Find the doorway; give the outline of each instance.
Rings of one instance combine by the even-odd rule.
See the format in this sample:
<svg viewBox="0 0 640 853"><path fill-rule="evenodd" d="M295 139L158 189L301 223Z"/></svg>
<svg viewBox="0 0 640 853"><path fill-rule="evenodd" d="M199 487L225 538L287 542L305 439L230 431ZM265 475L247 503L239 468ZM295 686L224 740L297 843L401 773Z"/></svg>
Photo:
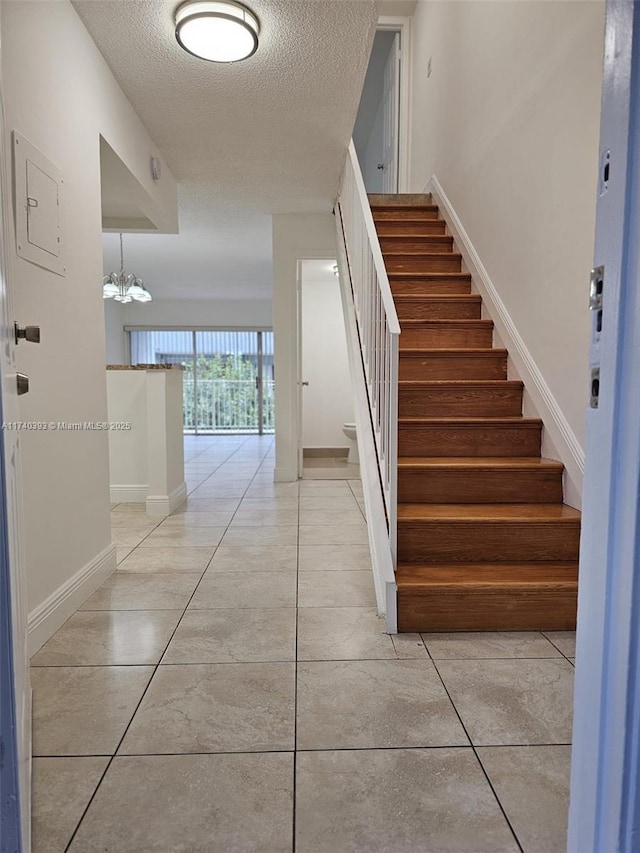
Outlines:
<svg viewBox="0 0 640 853"><path fill-rule="evenodd" d="M300 435L299 440L299 476L305 479L359 479L359 466L354 460L353 443L345 431L345 425L354 423L354 411L345 327L336 260L303 260L299 262L298 296L299 316Z"/></svg>
<svg viewBox="0 0 640 853"><path fill-rule="evenodd" d="M378 29L375 36L353 133L353 138L366 188L368 193L399 193L400 162L401 64L401 32L394 29Z"/></svg>

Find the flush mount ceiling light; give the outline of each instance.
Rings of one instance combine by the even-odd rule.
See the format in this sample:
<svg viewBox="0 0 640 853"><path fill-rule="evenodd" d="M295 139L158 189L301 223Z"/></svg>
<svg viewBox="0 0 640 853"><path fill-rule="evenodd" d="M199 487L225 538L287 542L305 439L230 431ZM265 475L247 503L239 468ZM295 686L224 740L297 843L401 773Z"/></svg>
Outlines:
<svg viewBox="0 0 640 853"><path fill-rule="evenodd" d="M108 299L112 298L116 301L123 303L127 303L132 301L147 302L152 301L152 296L145 287L141 279L132 274L126 274L124 270L123 251L123 241L122 234L120 234L120 273L113 272L103 277L103 298Z"/></svg>
<svg viewBox="0 0 640 853"><path fill-rule="evenodd" d="M177 41L183 49L195 56L212 62L230 63L248 58L256 52L258 45L259 22L250 10L236 2L208 2L208 0L190 0L178 7L175 16Z"/></svg>

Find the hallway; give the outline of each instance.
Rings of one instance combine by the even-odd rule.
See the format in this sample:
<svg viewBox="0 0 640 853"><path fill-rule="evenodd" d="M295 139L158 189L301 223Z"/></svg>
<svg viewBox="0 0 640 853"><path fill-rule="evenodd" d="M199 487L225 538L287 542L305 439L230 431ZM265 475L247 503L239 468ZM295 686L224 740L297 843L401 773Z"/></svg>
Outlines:
<svg viewBox="0 0 640 853"><path fill-rule="evenodd" d="M34 852L213 853L296 851L303 853L495 853L499 852L552 853L564 851L569 767L574 638L572 633L386 635L376 614L360 481L327 479L273 484L273 436L185 437L188 503L169 519L147 517L137 505L115 505L112 511L113 541L118 547L118 570L33 658L34 716Z"/></svg>

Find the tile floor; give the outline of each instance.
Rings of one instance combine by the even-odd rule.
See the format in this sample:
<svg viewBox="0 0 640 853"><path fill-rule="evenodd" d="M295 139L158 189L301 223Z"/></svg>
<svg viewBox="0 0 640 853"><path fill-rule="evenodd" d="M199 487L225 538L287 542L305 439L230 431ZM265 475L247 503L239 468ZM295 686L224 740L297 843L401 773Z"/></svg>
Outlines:
<svg viewBox="0 0 640 853"><path fill-rule="evenodd" d="M269 437L186 438L187 505L169 519L149 518L136 505L115 505L111 518L120 561L116 572L34 657L34 851L86 853L246 853L296 850L300 853L479 853L564 851L570 750L573 636L565 633L388 635L376 613L359 481L319 479L292 484L273 484L273 439Z"/></svg>

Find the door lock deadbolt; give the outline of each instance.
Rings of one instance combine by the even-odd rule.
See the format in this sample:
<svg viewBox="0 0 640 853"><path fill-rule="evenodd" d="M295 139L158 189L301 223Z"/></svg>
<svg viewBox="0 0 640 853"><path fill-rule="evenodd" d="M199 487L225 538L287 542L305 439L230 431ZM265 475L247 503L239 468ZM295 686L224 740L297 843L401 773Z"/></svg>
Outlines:
<svg viewBox="0 0 640 853"><path fill-rule="evenodd" d="M17 323L14 324L15 343L18 344L20 340L25 340L32 343L40 343L40 326L33 326L19 327Z"/></svg>
<svg viewBox="0 0 640 853"><path fill-rule="evenodd" d="M17 373L16 378L17 388L17 392L18 396L24 395L29 392L29 377L21 373Z"/></svg>

